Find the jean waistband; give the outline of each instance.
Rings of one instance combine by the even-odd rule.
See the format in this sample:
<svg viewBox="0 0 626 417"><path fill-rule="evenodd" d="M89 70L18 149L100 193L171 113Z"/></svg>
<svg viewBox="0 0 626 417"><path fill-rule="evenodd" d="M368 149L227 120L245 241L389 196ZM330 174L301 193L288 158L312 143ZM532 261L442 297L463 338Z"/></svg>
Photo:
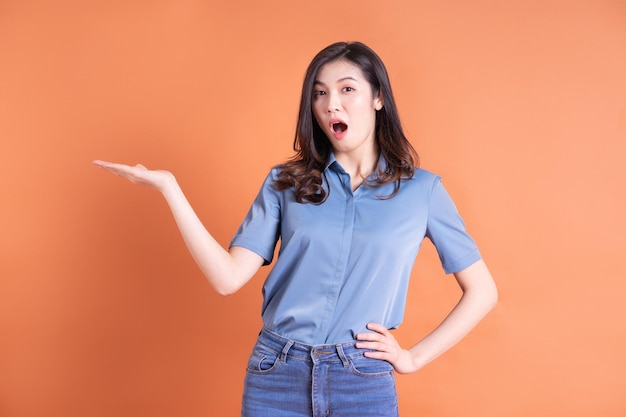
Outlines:
<svg viewBox="0 0 626 417"><path fill-rule="evenodd" d="M289 339L273 332L264 327L260 333L257 342L279 353L282 360L286 357L290 357L318 361L341 361L346 365L349 358L362 357L366 349L360 349L355 347L356 341L352 341L335 344L310 345Z"/></svg>

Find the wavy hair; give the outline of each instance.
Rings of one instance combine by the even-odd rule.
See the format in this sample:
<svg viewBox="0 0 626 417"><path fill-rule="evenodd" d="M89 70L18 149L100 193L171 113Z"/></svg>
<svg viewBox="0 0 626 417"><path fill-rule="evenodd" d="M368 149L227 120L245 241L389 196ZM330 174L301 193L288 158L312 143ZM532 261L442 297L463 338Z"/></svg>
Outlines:
<svg viewBox="0 0 626 417"><path fill-rule="evenodd" d="M324 202L329 195L323 184L328 183L323 172L332 151L330 142L314 117L312 107L314 84L318 73L324 65L339 60L345 60L360 68L370 85L374 96L381 95L383 104L382 109L376 112L375 131L375 140L383 157L387 164L383 171L380 166L373 178L364 184L371 187L379 187L389 183L395 182L394 190L390 195L378 198L393 198L399 190L402 181L412 178L419 162L418 155L404 134L399 117L386 68L378 55L367 46L359 42L339 42L330 45L319 52L310 63L305 74L302 90L294 143L295 155L286 162L277 166L280 171L274 185L282 191L294 186L296 200L300 203L310 203L319 204Z"/></svg>

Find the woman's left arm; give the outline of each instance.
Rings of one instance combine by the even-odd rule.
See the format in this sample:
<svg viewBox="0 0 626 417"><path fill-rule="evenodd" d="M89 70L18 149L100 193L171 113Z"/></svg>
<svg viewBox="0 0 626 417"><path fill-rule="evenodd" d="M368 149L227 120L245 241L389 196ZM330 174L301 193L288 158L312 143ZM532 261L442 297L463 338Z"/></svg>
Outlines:
<svg viewBox="0 0 626 417"><path fill-rule="evenodd" d="M454 274L455 277L463 292L462 296L457 304L439 326L410 349L402 349L391 332L382 325L373 323L368 324L368 329L373 332L358 334L356 347L375 350L372 352L366 352L364 356L385 360L392 364L396 372L403 374L415 372L448 350L456 344L476 326L481 320L497 303L498 295L495 283L486 265L483 260L479 260L470 266Z"/></svg>

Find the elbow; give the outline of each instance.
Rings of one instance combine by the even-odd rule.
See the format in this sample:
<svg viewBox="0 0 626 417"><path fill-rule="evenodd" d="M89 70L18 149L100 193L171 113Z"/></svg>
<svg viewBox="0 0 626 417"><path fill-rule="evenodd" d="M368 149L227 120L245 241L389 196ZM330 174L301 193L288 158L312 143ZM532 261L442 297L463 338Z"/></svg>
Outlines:
<svg viewBox="0 0 626 417"><path fill-rule="evenodd" d="M489 311L491 311L497 304L499 300L499 293L497 288L494 283L487 297L486 298L486 303L488 307Z"/></svg>
<svg viewBox="0 0 626 417"><path fill-rule="evenodd" d="M240 288L235 286L230 285L219 285L221 286L214 285L213 288L217 294L223 297L231 296L232 295L236 293Z"/></svg>
<svg viewBox="0 0 626 417"><path fill-rule="evenodd" d="M477 306L486 314L495 308L499 300L499 296L497 288L494 282L492 281L478 287L473 288L470 290L464 291L464 296L466 295L474 300Z"/></svg>
<svg viewBox="0 0 626 417"><path fill-rule="evenodd" d="M242 280L238 279L236 275L231 271L226 272L218 274L203 271L205 277L214 291L219 295L224 297L232 295L236 293L243 285Z"/></svg>
<svg viewBox="0 0 626 417"><path fill-rule="evenodd" d="M238 292L242 288L246 281L244 280L238 279L231 275L229 275L230 279L215 281L208 280L211 285L218 295L225 297L230 296Z"/></svg>

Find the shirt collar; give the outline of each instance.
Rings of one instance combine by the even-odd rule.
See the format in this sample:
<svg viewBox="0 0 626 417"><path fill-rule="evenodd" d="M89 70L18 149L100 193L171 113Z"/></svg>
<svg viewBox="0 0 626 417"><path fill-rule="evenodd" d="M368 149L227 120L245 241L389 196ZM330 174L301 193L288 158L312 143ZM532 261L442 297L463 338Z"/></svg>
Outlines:
<svg viewBox="0 0 626 417"><path fill-rule="evenodd" d="M331 151L327 162L325 166L325 171L331 167L331 166L336 167L340 167L340 166L334 154L335 153Z"/></svg>
<svg viewBox="0 0 626 417"><path fill-rule="evenodd" d="M342 172L346 172L336 159L334 152L331 151L327 163L326 163L324 171L328 170L329 168ZM380 168L380 172L384 172L387 168L387 163L385 159L380 152L377 166L370 176L375 175Z"/></svg>

